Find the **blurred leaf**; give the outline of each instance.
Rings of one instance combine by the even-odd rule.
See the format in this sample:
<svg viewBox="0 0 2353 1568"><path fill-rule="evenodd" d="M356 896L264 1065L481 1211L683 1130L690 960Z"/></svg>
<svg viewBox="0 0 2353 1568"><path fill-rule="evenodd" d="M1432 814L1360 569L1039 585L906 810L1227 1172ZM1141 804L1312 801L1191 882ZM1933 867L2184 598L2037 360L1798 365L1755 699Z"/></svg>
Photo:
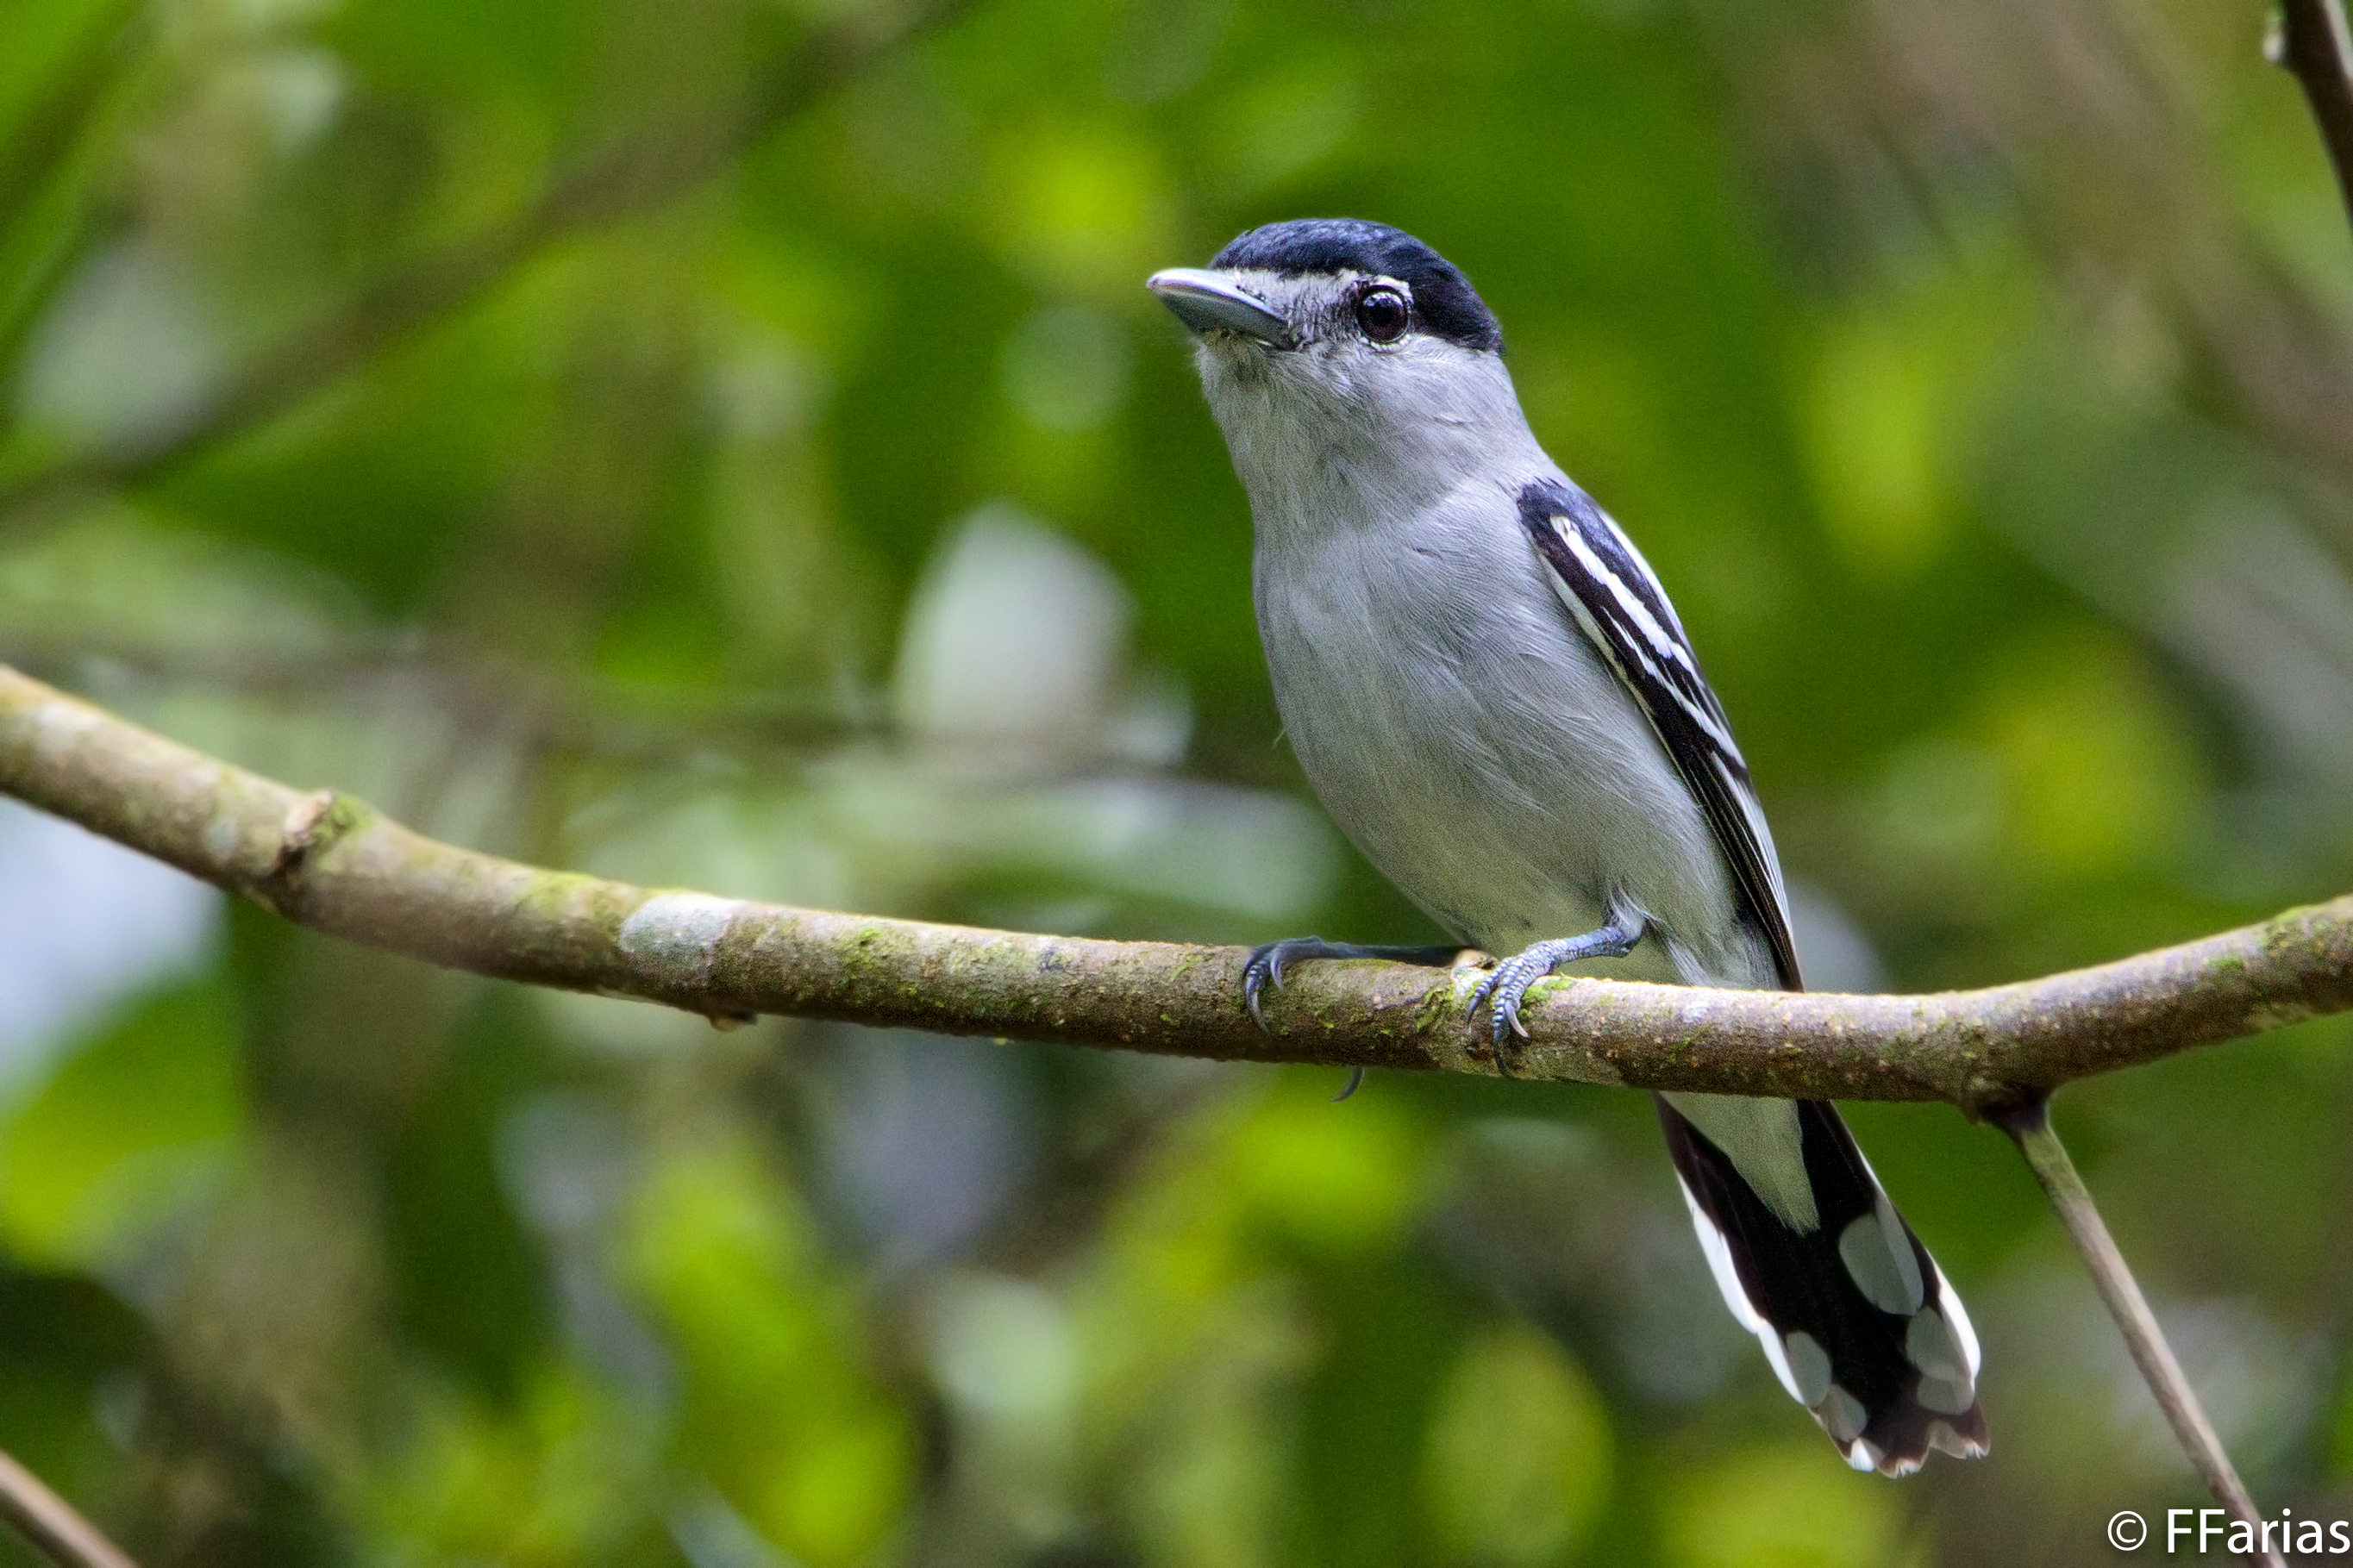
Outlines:
<svg viewBox="0 0 2353 1568"><path fill-rule="evenodd" d="M1326 1074L1293 1068L1244 1124L1234 1131L1230 1155L1248 1199L1260 1215L1281 1234L1315 1250L1339 1256L1385 1250L1396 1243L1420 1194L1423 1139L1399 1096L1367 1093L1335 1105L1329 1099L1338 1083Z"/></svg>
<svg viewBox="0 0 2353 1568"><path fill-rule="evenodd" d="M547 1374L536 1363L550 1330L548 1259L525 1232L500 1181L495 1144L500 1121L537 1077L530 1011L515 997L487 999L473 1025L455 1043L452 1059L387 1152L385 1200L386 1247L396 1273L400 1327L416 1347L466 1378L471 1394L505 1411L523 1394L527 1373Z"/></svg>
<svg viewBox="0 0 2353 1568"><path fill-rule="evenodd" d="M171 1229L210 1197L247 1121L235 1014L219 983L208 980L158 992L108 1034L72 1057L0 1130L0 1237L20 1257L47 1266L100 1268L127 1260L136 1249Z"/></svg>
<svg viewBox="0 0 2353 1568"><path fill-rule="evenodd" d="M1824 1461L1823 1444L1815 1442L1743 1454L1679 1478L1662 1524L1662 1560L1677 1568L1894 1568L1905 1562L1897 1502L1883 1479L1854 1475Z"/></svg>
<svg viewBox="0 0 2353 1568"><path fill-rule="evenodd" d="M659 1155L628 1223L628 1273L659 1313L675 1342L686 1380L680 1458L709 1477L752 1523L794 1556L821 1568L861 1561L890 1528L910 1484L910 1436L904 1416L869 1373L846 1280L829 1273L814 1235L789 1194L739 1139L722 1131Z"/></svg>
<svg viewBox="0 0 2353 1568"><path fill-rule="evenodd" d="M355 790L438 837L640 880L873 912L1129 937L1435 939L1314 805L1276 715L1251 618L1252 522L1179 328L1138 285L1262 221L1345 213L1400 223L1462 266L1500 316L1531 428L1657 563L1733 717L1813 931L1836 936L1847 973L1904 990L2040 973L2224 927L2353 882L2353 255L2308 117L2228 8L2108 3L1279 6L1261 0L991 0L881 59L676 202L549 251L330 386L128 491L0 518L0 649L177 737L305 784ZM1858 1133L1978 1315L2000 1458L1897 1489L1847 1477L1715 1302L1640 1097L1561 1085L1380 1081L1332 1106L1341 1076L968 1047L988 1062L780 1022L741 1032L593 996L500 997L242 910L215 975L140 1005L0 1118L0 1247L56 1272L6 1298L0 1425L161 1562L868 1564L1989 1563L2045 1560L2098 1500L2154 1474L2090 1298L2045 1276L2051 1224L2003 1142L1949 1113L1865 1108ZM33 192L0 226L0 479L164 427L224 376L417 258L533 207L553 169L642 153L792 70L836 2L169 0L110 46L109 0L0 0L0 187ZM2215 1394L2299 1512L2337 1508L2346 1314L2343 1031L2326 1026L2073 1089L2084 1158L2135 1261L2213 1360ZM24 973L93 907L92 872L0 845ZM121 975L186 959L158 918L114 921Z"/></svg>
<svg viewBox="0 0 2353 1568"><path fill-rule="evenodd" d="M1524 1325L1491 1329L1473 1338L1458 1352L1430 1431L1423 1474L1424 1499L1449 1562L1499 1564L1514 1568L1570 1559L1585 1541L1611 1487L1611 1436L1599 1396L1583 1373L1553 1341Z"/></svg>
<svg viewBox="0 0 2353 1568"><path fill-rule="evenodd" d="M496 1414L446 1389L425 1387L397 1451L363 1482L358 1505L388 1540L420 1561L492 1560L523 1568L554 1568L593 1561L629 1561L630 1532L655 1468L646 1412L628 1408L575 1374L542 1367L526 1379L512 1409Z"/></svg>

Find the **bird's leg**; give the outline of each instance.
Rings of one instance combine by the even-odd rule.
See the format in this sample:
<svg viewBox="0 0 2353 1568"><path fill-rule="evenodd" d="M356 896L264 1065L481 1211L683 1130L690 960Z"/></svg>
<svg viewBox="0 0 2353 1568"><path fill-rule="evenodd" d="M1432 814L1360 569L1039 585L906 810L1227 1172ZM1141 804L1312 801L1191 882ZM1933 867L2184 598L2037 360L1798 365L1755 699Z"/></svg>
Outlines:
<svg viewBox="0 0 2353 1568"><path fill-rule="evenodd" d="M1510 1034L1527 1037L1518 1014L1529 987L1560 965L1588 958L1625 956L1640 942L1648 925L1640 913L1619 907L1602 928L1575 937L1540 942L1502 963L1474 991L1467 1009L1474 1017L1482 1005L1490 1005L1490 1024L1498 1070L1508 1076L1504 1051Z"/></svg>
<svg viewBox="0 0 2353 1568"><path fill-rule="evenodd" d="M1261 1008L1262 991L1270 984L1282 990L1287 966L1300 962L1333 959L1378 959L1431 967L1450 967L1462 948L1459 943L1438 946L1390 946L1331 942L1316 936L1265 943L1250 950L1242 975L1243 998L1253 1019L1265 1028Z"/></svg>

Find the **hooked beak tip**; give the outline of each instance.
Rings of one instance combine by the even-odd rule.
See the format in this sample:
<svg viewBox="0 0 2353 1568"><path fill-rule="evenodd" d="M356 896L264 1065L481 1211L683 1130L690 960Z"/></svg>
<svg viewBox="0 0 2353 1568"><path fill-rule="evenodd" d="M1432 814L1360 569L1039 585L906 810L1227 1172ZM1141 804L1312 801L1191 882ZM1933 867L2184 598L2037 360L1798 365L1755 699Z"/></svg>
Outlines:
<svg viewBox="0 0 2353 1568"><path fill-rule="evenodd" d="M1219 272L1188 268L1171 268L1155 273L1145 285L1193 332L1226 331L1240 333L1279 349L1292 346L1292 337L1288 322L1281 313Z"/></svg>

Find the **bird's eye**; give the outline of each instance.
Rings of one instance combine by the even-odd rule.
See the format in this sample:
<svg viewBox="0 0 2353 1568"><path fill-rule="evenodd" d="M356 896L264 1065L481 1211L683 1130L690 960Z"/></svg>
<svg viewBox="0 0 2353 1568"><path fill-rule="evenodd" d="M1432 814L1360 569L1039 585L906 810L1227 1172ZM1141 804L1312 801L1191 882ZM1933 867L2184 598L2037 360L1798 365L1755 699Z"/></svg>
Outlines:
<svg viewBox="0 0 2353 1568"><path fill-rule="evenodd" d="M1395 289L1377 287L1359 297L1355 308L1356 320L1366 338L1376 343L1390 342L1401 336L1409 323L1410 312L1406 299Z"/></svg>

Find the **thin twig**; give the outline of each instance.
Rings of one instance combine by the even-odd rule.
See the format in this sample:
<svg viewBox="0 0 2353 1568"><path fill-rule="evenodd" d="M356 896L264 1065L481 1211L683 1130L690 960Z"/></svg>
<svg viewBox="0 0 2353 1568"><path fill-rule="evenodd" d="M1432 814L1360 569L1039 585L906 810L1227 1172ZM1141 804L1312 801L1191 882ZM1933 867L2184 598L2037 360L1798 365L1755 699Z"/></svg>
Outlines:
<svg viewBox="0 0 2353 1568"><path fill-rule="evenodd" d="M524 209L483 231L436 251L351 299L250 362L184 417L132 447L60 460L0 486L0 529L20 525L70 497L149 479L257 426L486 294L528 262L565 238L645 212L683 194L727 165L774 129L898 44L961 13L973 0L918 0L897 22L879 26L875 18L891 8L862 7L810 37L731 112L672 127L584 159L554 179Z"/></svg>
<svg viewBox="0 0 2353 1568"><path fill-rule="evenodd" d="M134 1563L66 1501L6 1452L0 1450L0 1518L58 1568L138 1568Z"/></svg>
<svg viewBox="0 0 2353 1568"><path fill-rule="evenodd" d="M2137 1282L2108 1232L2089 1193L2049 1120L2047 1102L2038 1099L1992 1117L2016 1142L2082 1257L2136 1363L2188 1458L2211 1493L2260 1534L2264 1521L2228 1456ZM2266 1549L2263 1561L2278 1568L2280 1554Z"/></svg>
<svg viewBox="0 0 2353 1568"><path fill-rule="evenodd" d="M2353 216L2353 40L2340 0L2281 0L2280 20L2270 48L2274 60L2295 75L2306 95L2338 181L2349 217Z"/></svg>
<svg viewBox="0 0 2353 1568"><path fill-rule="evenodd" d="M335 792L306 794L193 751L0 666L0 789L317 930L448 967L533 984L646 999L724 1020L770 1013L1193 1057L1493 1073L1494 1058L1461 1017L1477 974L1373 963L1319 964L1293 978L1258 1028L1240 1003L1240 949L1029 935L802 910L540 869L429 840ZM2063 1082L2353 1006L2353 896L2232 932L2070 973L1974 992L1913 997L1765 993L1604 981L1549 982L1526 1016L1533 1036L1512 1065L1523 1076L1750 1095L1949 1101L1975 1113L2018 1103Z"/></svg>

